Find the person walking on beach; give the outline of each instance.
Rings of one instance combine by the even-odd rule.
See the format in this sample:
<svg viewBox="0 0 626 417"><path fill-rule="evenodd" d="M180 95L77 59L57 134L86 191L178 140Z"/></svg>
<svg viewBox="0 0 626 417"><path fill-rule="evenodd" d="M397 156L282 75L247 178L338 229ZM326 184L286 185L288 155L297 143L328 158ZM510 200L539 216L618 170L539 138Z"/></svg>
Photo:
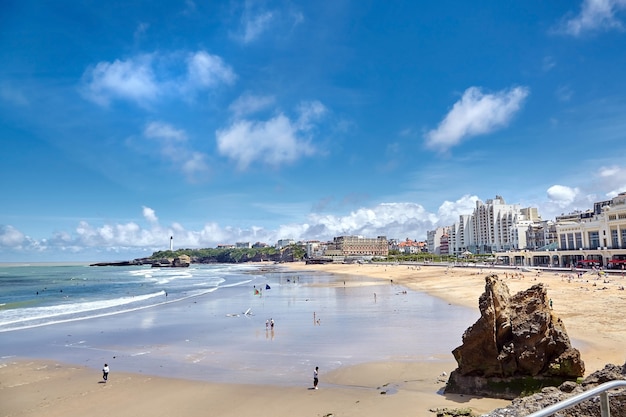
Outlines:
<svg viewBox="0 0 626 417"><path fill-rule="evenodd" d="M316 366L313 373L313 389L318 389L318 385L319 379L318 380L319 371L319 367Z"/></svg>
<svg viewBox="0 0 626 417"><path fill-rule="evenodd" d="M108 364L105 363L103 369L102 368L103 375L103 379L106 383L108 379L109 370L109 368Z"/></svg>

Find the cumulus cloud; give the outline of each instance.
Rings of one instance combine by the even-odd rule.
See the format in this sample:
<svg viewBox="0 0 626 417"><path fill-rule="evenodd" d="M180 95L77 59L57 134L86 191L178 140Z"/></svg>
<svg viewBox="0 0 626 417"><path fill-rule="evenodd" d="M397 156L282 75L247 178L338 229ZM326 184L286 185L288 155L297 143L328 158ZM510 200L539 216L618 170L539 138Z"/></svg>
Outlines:
<svg viewBox="0 0 626 417"><path fill-rule="evenodd" d="M315 152L315 148L310 142L309 133L315 126L314 122L320 119L326 111L325 107L319 102L302 103L299 109L298 117L293 120L281 113L266 121L236 120L227 128L216 131L216 137L219 153L231 159L236 162L238 169L243 170L256 161L275 167L285 163L291 163L301 157L310 155Z"/></svg>
<svg viewBox="0 0 626 417"><path fill-rule="evenodd" d="M18 248L22 246L25 240L25 235L21 232L13 227L9 225L6 226L0 225L0 247L9 247Z"/></svg>
<svg viewBox="0 0 626 417"><path fill-rule="evenodd" d="M488 133L508 125L513 116L519 111L524 101L529 94L528 87L517 87L507 90L503 90L493 93L483 93L479 87L470 87L464 93L460 100L455 103L450 111L440 123L438 127L428 132L425 137L427 146L445 151L461 142L465 138Z"/></svg>
<svg viewBox="0 0 626 417"><path fill-rule="evenodd" d="M623 23L615 16L626 8L626 0L584 0L579 14L571 18L564 20L558 29L559 32L569 35L575 36L579 36L586 32L600 30L609 30L614 29L623 30Z"/></svg>
<svg viewBox="0 0 626 417"><path fill-rule="evenodd" d="M437 220L438 225L442 226L451 225L459 221L459 216L473 213L473 212L476 207L476 202L480 200L476 195L465 195L455 201L444 201L438 209Z"/></svg>
<svg viewBox="0 0 626 417"><path fill-rule="evenodd" d="M259 96L246 93L238 98L229 106L229 110L233 113L235 118L241 118L258 112L259 111L266 109L274 104L276 100L274 96Z"/></svg>
<svg viewBox="0 0 626 417"><path fill-rule="evenodd" d="M197 51L186 55L184 69L178 66L180 52L168 54L143 54L123 60L116 60L112 62L101 62L87 69L84 73L82 79L81 91L86 98L100 105L107 106L114 100L127 100L143 106L147 106L162 97L175 97L188 98L184 95L194 94L198 91L214 88L222 84L230 84L235 81L236 75L230 66L224 63L219 56L209 54L205 51Z"/></svg>
<svg viewBox="0 0 626 417"><path fill-rule="evenodd" d="M163 250L169 248L169 237L173 235L175 247L200 248L215 247L219 244L241 241L276 243L279 239L290 238L297 240L317 240L326 241L340 235L358 235L373 237L382 235L392 238L424 239L428 231L440 226L449 226L458 221L460 215L472 213L479 198L474 195L465 195L455 200L444 201L435 212L429 211L419 204L410 202L386 203L361 207L344 215L318 213L311 213L300 221L295 221L277 226L271 229L256 225L233 227L212 222L190 231L178 222L162 226L155 210L147 206L141 206L141 220L122 223L93 224L82 220L73 231L56 233L52 238L36 240L29 237L11 225L0 225L0 256L10 253L10 259L15 259L14 254L53 253L59 259L68 254L78 254L93 253L113 253L119 260L120 254L137 253L148 255L157 250ZM544 199L530 206L537 207L544 220L553 219L559 214L590 209L596 201L610 198L626 190L626 168L621 166L607 166L597 169L588 182L578 187L555 185L548 188ZM165 136L178 140L186 136L172 127L163 130ZM600 198L584 190L593 190L601 194ZM285 211L285 207L274 211Z"/></svg>
<svg viewBox="0 0 626 417"><path fill-rule="evenodd" d="M547 190L547 194L550 201L553 202L562 207L568 206L576 199L580 192L580 189L561 185L553 185Z"/></svg>
<svg viewBox="0 0 626 417"><path fill-rule="evenodd" d="M153 55L142 55L131 59L122 61L118 60L111 62L101 62L90 68L83 74L84 92L89 99L101 105L108 105L111 100L115 98L134 101L141 103L154 100L159 94L161 90L156 79L152 66Z"/></svg>
<svg viewBox="0 0 626 417"><path fill-rule="evenodd" d="M599 169L597 174L598 180L602 185L602 189L608 190L605 195L609 198L612 198L621 193L626 192L626 167L614 166L602 167Z"/></svg>
<svg viewBox="0 0 626 417"><path fill-rule="evenodd" d="M236 78L234 71L227 65L223 61L219 56L209 54L204 51L198 51L188 57L187 61L188 69L188 78L187 83L194 88L199 88L203 87L212 88L220 84L232 84Z"/></svg>
<svg viewBox="0 0 626 417"><path fill-rule="evenodd" d="M202 153L192 150L187 143L187 135L184 130L176 128L170 124L158 121L154 121L147 124L143 132L143 137L157 143L160 148L160 153L162 157L170 162L186 176L188 180L193 181L203 180L209 173L209 168L206 155Z"/></svg>
<svg viewBox="0 0 626 417"><path fill-rule="evenodd" d="M154 210L148 207L144 206L143 207L143 215L146 220L151 223L158 223L158 219Z"/></svg>

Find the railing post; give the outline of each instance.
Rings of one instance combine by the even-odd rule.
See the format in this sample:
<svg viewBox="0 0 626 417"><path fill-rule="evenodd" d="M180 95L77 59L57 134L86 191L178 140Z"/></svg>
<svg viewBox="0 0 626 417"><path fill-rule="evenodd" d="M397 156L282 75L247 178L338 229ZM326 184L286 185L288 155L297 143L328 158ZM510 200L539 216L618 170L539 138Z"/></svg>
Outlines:
<svg viewBox="0 0 626 417"><path fill-rule="evenodd" d="M605 391L599 394L600 399L601 417L610 417L610 409L609 402L608 393L609 392Z"/></svg>

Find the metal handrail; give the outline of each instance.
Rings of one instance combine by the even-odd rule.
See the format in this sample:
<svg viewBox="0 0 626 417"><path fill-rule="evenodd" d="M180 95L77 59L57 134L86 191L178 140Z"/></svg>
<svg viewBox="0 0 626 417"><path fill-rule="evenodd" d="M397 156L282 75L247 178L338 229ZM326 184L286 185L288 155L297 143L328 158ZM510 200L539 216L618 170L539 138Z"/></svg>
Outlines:
<svg viewBox="0 0 626 417"><path fill-rule="evenodd" d="M528 415L527 417L547 417L557 412L571 407L593 397L599 395L600 397L601 417L610 417L610 412L608 396L608 391L615 388L622 387L626 387L626 380L617 380L604 383L594 388L564 400Z"/></svg>

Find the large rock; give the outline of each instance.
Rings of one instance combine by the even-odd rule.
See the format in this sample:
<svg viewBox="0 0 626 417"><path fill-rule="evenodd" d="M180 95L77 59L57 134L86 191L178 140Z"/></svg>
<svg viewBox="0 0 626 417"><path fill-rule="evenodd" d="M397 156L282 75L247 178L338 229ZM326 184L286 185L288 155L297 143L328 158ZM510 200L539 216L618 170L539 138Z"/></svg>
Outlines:
<svg viewBox="0 0 626 417"><path fill-rule="evenodd" d="M186 255L183 254L175 258L174 259L172 263L174 267L189 267L191 263L191 259L190 256Z"/></svg>
<svg viewBox="0 0 626 417"><path fill-rule="evenodd" d="M514 398L524 391L532 391L546 385L557 385L566 380L576 379L584 374L584 366L578 350L572 347L563 322L555 316L550 308L546 290L542 284L536 285L511 297L508 287L494 275L486 277L485 292L479 297L479 307L481 315L477 322L465 331L462 345L452 351L459 367L451 374L445 391L502 398Z"/></svg>
<svg viewBox="0 0 626 417"><path fill-rule="evenodd" d="M626 363L622 367L608 363L604 369L592 373L579 384L571 382L565 382L557 387L546 387L539 392L529 396L515 399L509 406L494 410L482 417L523 417L578 394L591 389L603 383L616 380L626 380ZM557 414L571 417L601 416L600 404L597 396L578 404ZM626 388L612 389L609 399L610 415L614 417L626 417Z"/></svg>

